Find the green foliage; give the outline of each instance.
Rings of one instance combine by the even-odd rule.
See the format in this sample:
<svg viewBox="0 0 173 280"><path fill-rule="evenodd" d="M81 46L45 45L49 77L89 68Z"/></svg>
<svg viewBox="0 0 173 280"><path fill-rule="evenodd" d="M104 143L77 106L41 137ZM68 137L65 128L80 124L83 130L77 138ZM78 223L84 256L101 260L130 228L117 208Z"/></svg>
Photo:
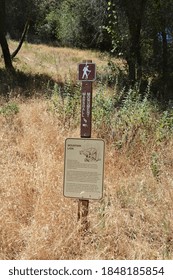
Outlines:
<svg viewBox="0 0 173 280"><path fill-rule="evenodd" d="M163 111L159 111L159 107L157 103L153 101L149 98L150 94L150 84L149 84L143 97L140 93L138 84L133 88L126 91L123 89L115 94L107 93L106 86L100 85L97 89L93 96L92 109L92 126L93 130L98 136L112 141L117 148L129 147L134 146L138 142L142 143L144 146L153 141L157 144L168 139L173 134L173 112L171 109ZM54 87L49 105L50 110L58 117L61 123L66 127L75 127L80 124L81 96L81 88L79 84L75 84L68 78L62 87L62 85L55 84ZM151 162L151 167L153 174L157 174L157 162L156 157L153 156Z"/></svg>
<svg viewBox="0 0 173 280"><path fill-rule="evenodd" d="M103 27L111 37L111 41L112 45L111 52L117 56L118 56L122 57L126 55L128 46L128 30L127 21L124 15L124 13L114 1L110 1L108 2L107 11L107 21L105 26L103 26Z"/></svg>
<svg viewBox="0 0 173 280"><path fill-rule="evenodd" d="M61 1L56 2L58 1L52 0L49 4L47 0L38 1L41 3L37 3L37 11L38 15L36 16L35 29L38 39L44 42L49 42L56 41L57 39L57 34L59 27L59 15L60 11L59 9L61 2Z"/></svg>
<svg viewBox="0 0 173 280"><path fill-rule="evenodd" d="M56 39L56 35L58 27L59 21L59 19L57 13L53 11L49 11L51 12L47 14L42 24L39 24L37 27L37 33L42 41L48 41L46 42L55 41Z"/></svg>
<svg viewBox="0 0 173 280"><path fill-rule="evenodd" d="M67 1L63 1L60 9L59 20L59 28L57 36L62 44L66 46L72 46L76 47L85 48L97 47L103 44L104 39L103 35L104 31L102 30L102 26L104 22L105 18L105 14L106 4L104 0L99 1L99 0L92 1L86 0L87 1L77 0L69 0Z"/></svg>
<svg viewBox="0 0 173 280"><path fill-rule="evenodd" d="M160 162L158 153L154 152L153 152L151 156L151 161L150 166L153 176L158 180L159 180L160 170Z"/></svg>
<svg viewBox="0 0 173 280"><path fill-rule="evenodd" d="M116 92L111 91L107 92L107 85L100 84L96 89L93 95L92 122L93 131L97 133L98 137L102 137L108 140L112 140L116 147L120 148L127 146L135 145L139 141L145 145L152 141L157 145L161 142L166 141L173 135L173 111L171 103L169 105L164 111L159 108L158 104L150 99L150 83L148 86L143 96L139 93L139 87L137 86L126 91L124 87L121 91L118 91L118 81L117 83ZM52 93L49 103L49 110L54 113L64 127L76 127L80 125L81 103L81 83L75 83L69 76L64 83L58 84L54 83L54 87L50 82L49 89ZM19 112L19 106L14 102L10 102L0 108L0 114L4 116L13 116ZM18 75L18 79L23 81L27 78L26 82L27 86L31 80L24 76ZM153 157L151 165L153 170L156 162L155 158Z"/></svg>
<svg viewBox="0 0 173 280"><path fill-rule="evenodd" d="M162 141L171 137L173 132L173 109L169 109L169 110L164 111L161 115L157 125L156 134L156 138L158 142Z"/></svg>
<svg viewBox="0 0 173 280"><path fill-rule="evenodd" d="M77 11L76 6L78 4L73 5L73 1L65 1L62 3L61 10L64 12L60 14L60 26L58 32L58 37L62 43L63 45L70 46L79 46L80 39L80 35L82 27L80 26L79 25L80 20L80 16Z"/></svg>
<svg viewBox="0 0 173 280"><path fill-rule="evenodd" d="M67 79L63 86L61 86L57 84L54 85L54 88L52 94L51 99L49 103L49 107L50 111L54 113L59 119L62 124L66 127L73 126L71 127L75 127L79 124L80 110L80 85L78 84L75 85L74 83Z"/></svg>
<svg viewBox="0 0 173 280"><path fill-rule="evenodd" d="M13 39L17 39L17 40L21 37L25 24L28 19L29 18L33 20L35 20L36 14L36 5L35 0L25 0L21 1L15 0L6 0L6 28L7 31Z"/></svg>
<svg viewBox="0 0 173 280"><path fill-rule="evenodd" d="M139 93L139 88L130 89L127 93L124 89L118 93L115 94L115 96L106 94L106 90L102 87L103 88L99 89L93 99L93 129L97 132L98 136L104 137L108 139L112 139L115 144L119 149L125 145L131 145L136 138L142 142L142 143L146 144L155 130L153 120L155 117L155 113L157 109L152 103L146 95L143 99Z"/></svg>
<svg viewBox="0 0 173 280"><path fill-rule="evenodd" d="M0 107L0 114L4 115L5 116L9 116L17 114L19 112L19 108L17 104L13 102L10 102L8 103L2 107Z"/></svg>
<svg viewBox="0 0 173 280"><path fill-rule="evenodd" d="M116 112L115 117L114 129L117 133L116 136L115 141L118 147L122 147L123 145L128 144L128 145L133 143L136 137L145 144L151 135L153 128L153 118L152 114L153 110L153 106L152 105L147 97L142 98L139 93L138 89L131 89L128 93L126 97L125 97L121 106Z"/></svg>
<svg viewBox="0 0 173 280"><path fill-rule="evenodd" d="M150 99L150 85L149 83L145 93L143 97L141 96L138 85L127 92L123 89L114 95L106 94L106 88L99 89L93 99L93 129L97 132L98 136L113 140L113 142L117 148L121 148L125 146L130 146L139 141L146 146L149 142L153 141L157 144L169 139L173 134L173 112L172 108L164 111L160 110L157 102ZM152 165L154 171L154 162L155 158L153 158Z"/></svg>
<svg viewBox="0 0 173 280"><path fill-rule="evenodd" d="M101 83L103 86L108 85L106 86L114 87L123 88L123 87L126 82L127 78L126 72L123 68L123 70L114 62L110 59L109 58L107 65L103 67L101 75L98 70L97 75L97 81Z"/></svg>
<svg viewBox="0 0 173 280"><path fill-rule="evenodd" d="M110 135L111 128L112 124L112 119L114 116L114 98L106 95L106 90L102 88L100 89L99 89L93 99L92 119L93 125L94 130L97 131L97 134L103 137Z"/></svg>

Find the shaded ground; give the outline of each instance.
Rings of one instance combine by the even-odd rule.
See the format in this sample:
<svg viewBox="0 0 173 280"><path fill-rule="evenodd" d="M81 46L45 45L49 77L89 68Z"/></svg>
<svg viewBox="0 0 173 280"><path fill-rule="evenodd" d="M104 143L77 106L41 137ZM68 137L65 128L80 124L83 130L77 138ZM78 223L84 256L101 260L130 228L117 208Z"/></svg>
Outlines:
<svg viewBox="0 0 173 280"><path fill-rule="evenodd" d="M3 69L0 69L0 95L4 97L8 100L9 97L15 97L21 95L19 96L29 97L37 95L44 95L44 93L48 91L48 89L52 88L55 82L56 81L49 76L50 75L42 74L37 74L25 73L20 71L16 71L16 72L12 74Z"/></svg>

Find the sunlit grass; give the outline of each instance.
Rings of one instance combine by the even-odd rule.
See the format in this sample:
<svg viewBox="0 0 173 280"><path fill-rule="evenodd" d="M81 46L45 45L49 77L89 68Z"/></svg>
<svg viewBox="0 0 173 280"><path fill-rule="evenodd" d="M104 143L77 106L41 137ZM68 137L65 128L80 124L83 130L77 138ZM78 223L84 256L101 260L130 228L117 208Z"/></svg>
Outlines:
<svg viewBox="0 0 173 280"><path fill-rule="evenodd" d="M77 71L78 63L82 63L82 61L88 59L99 65L100 69L103 66L107 65L107 61L108 57L107 55L102 55L100 52L85 50L65 48L57 47L57 48L45 45L36 45L32 44L24 43L21 50L16 58L16 62L13 62L15 66L20 69L27 65L29 70L34 73L38 73L40 71L47 74L52 75L55 79L60 76L64 79L72 73L76 73L75 78L77 77ZM17 47L17 42L11 40L9 43L11 51Z"/></svg>

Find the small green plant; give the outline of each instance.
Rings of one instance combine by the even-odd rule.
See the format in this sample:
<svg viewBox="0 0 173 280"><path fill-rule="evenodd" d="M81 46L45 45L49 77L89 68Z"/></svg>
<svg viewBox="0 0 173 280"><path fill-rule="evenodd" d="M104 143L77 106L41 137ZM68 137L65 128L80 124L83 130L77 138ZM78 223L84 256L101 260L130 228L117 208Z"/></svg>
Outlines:
<svg viewBox="0 0 173 280"><path fill-rule="evenodd" d="M75 126L77 125L79 121L80 111L80 88L79 84L75 84L70 80L66 80L66 82L62 85L55 84L54 87L49 105L50 110L57 115L59 119L63 124L64 126L68 126L69 127L70 125Z"/></svg>
<svg viewBox="0 0 173 280"><path fill-rule="evenodd" d="M114 114L114 98L110 96L107 96L104 92L104 90L99 90L96 94L93 99L92 119L94 129L95 129L100 136L108 135L109 134L110 136L110 133L112 125L112 121Z"/></svg>
<svg viewBox="0 0 173 280"><path fill-rule="evenodd" d="M126 80L126 74L124 70L123 68L123 70L115 63L110 59L109 58L107 65L103 67L101 72L100 74L98 70L97 76L97 80L103 85L106 85L111 87L114 86L117 88L122 88Z"/></svg>
<svg viewBox="0 0 173 280"><path fill-rule="evenodd" d="M156 137L157 141L161 142L162 141L169 138L172 135L173 131L173 109L171 109L163 112L159 121L157 125L156 133Z"/></svg>
<svg viewBox="0 0 173 280"><path fill-rule="evenodd" d="M143 99L136 88L132 89L129 89L128 93L124 93L125 96L118 107L116 107L117 101L115 103L116 110L114 118L114 128L116 135L115 141L117 145L117 147L121 147L125 144L131 144L137 136L139 140L145 144L146 140L151 137L151 132L152 134L154 129L153 124L154 113L155 109L150 101L146 95Z"/></svg>
<svg viewBox="0 0 173 280"><path fill-rule="evenodd" d="M4 115L5 116L13 115L18 113L19 112L19 108L17 104L13 102L9 102L9 103L0 108L0 114Z"/></svg>
<svg viewBox="0 0 173 280"><path fill-rule="evenodd" d="M156 152L153 152L151 156L151 160L150 167L153 175L158 181L159 179L160 171L160 167L159 156Z"/></svg>

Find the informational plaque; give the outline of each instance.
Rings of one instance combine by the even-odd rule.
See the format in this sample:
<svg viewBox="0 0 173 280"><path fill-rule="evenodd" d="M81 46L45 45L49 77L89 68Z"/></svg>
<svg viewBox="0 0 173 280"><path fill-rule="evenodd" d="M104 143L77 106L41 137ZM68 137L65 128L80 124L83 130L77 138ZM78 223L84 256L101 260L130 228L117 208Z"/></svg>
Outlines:
<svg viewBox="0 0 173 280"><path fill-rule="evenodd" d="M103 188L104 166L104 155L105 145L103 139L96 139L74 138L68 138L65 142L65 147L64 170L64 196L67 197L83 199L101 199L103 195Z"/></svg>

